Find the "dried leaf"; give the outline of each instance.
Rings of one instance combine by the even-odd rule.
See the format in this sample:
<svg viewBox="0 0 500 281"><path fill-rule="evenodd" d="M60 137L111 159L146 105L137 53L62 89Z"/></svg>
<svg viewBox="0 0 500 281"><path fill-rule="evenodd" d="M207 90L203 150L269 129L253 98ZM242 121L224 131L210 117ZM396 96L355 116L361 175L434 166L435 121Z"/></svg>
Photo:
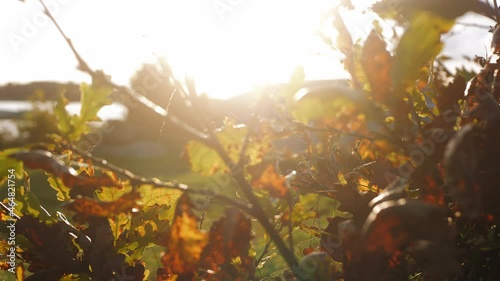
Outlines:
<svg viewBox="0 0 500 281"><path fill-rule="evenodd" d="M121 187L121 185L117 179L112 177L107 174L102 174L98 176L91 177L85 174L78 174L75 169L69 166L50 152L41 150L31 150L29 151L21 151L10 154L10 157L18 160L23 161L25 167L31 169L41 169L61 179L65 186L71 188L76 186L85 187L86 189L95 190L104 186Z"/></svg>
<svg viewBox="0 0 500 281"><path fill-rule="evenodd" d="M203 250L208 242L208 236L199 230L197 217L192 213L192 203L187 195L183 194L178 200L174 219L167 240L167 249L165 254L161 259L164 266L170 268L174 274L179 275L179 280L195 280L196 273L198 269L198 264L200 260Z"/></svg>
<svg viewBox="0 0 500 281"><path fill-rule="evenodd" d="M456 105L458 101L464 97L464 93L466 88L466 83L465 79L461 76L456 76L453 82L446 86L439 87L438 92L439 93L436 100L439 111L443 114L449 114L445 111L452 109L454 105Z"/></svg>
<svg viewBox="0 0 500 281"><path fill-rule="evenodd" d="M279 198L283 198L289 193L288 189L285 176L281 175L277 173L275 168L273 164L268 164L264 171L259 175L253 175L255 176L252 180L252 186L257 189L262 190L268 191L271 196Z"/></svg>
<svg viewBox="0 0 500 281"><path fill-rule="evenodd" d="M225 217L213 223L209 236L209 242L203 253L201 263L201 267L209 269L218 272L220 267L225 264L231 262L231 260L239 257L241 263L240 267L244 272L253 274L254 268L254 264L253 259L249 256L250 242L252 238L251 227L251 221L238 211L227 209Z"/></svg>
<svg viewBox="0 0 500 281"><path fill-rule="evenodd" d="M76 213L80 216L84 218L91 216L100 217L110 217L117 214L126 212L130 212L132 209L141 207L137 203L137 201L140 197L139 193L135 192L131 192L122 196L113 202L101 202L97 200L89 198L78 198L69 202L66 206L66 208Z"/></svg>

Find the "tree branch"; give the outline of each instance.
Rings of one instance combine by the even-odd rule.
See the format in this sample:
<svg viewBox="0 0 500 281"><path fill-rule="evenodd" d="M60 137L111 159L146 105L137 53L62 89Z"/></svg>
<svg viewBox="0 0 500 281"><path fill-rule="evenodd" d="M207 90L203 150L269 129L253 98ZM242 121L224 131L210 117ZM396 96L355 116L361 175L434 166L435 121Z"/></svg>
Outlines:
<svg viewBox="0 0 500 281"><path fill-rule="evenodd" d="M211 190L200 190L188 188L188 186L184 184L175 182L165 182L155 179L150 179L136 175L128 170L119 167L110 163L106 160L95 156L90 153L82 151L74 145L60 144L63 148L74 152L83 157L92 160L94 166L101 168L104 168L116 174L124 176L130 180L132 186L142 184L150 185L157 188L167 188L181 191L187 193L206 196L222 201L227 204L238 208L250 215L253 216L253 209L247 204L221 194L216 193Z"/></svg>
<svg viewBox="0 0 500 281"><path fill-rule="evenodd" d="M72 51L79 64L78 68L92 77L94 81L98 81L117 90L121 93L129 96L144 105L151 110L164 117L182 130L190 137L205 144L210 147L216 150L225 163L235 171L232 175L234 179L244 193L251 205L251 208L232 199L218 194L210 194L210 196L221 200L229 204L234 205L253 216L259 221L268 233L289 266L293 269L298 269L298 263L293 253L293 249L288 249L281 237L267 217L257 198L253 193L253 188L247 181L244 176L242 167L233 163L219 142L212 130L208 130L208 135L192 127L176 117L168 114L165 110L144 96L131 91L127 88L116 84L107 79L102 72L92 70L78 52L69 38L65 34L42 0L39 0L49 18L54 24ZM165 187L180 190L184 192L201 193L187 188L187 186L182 184L164 183L154 180L148 180L144 178L135 176L129 171L117 169L117 166L111 166L101 161L108 169L116 171L128 177L135 182L153 185L157 187ZM185 93L181 86L178 91Z"/></svg>
<svg viewBox="0 0 500 281"><path fill-rule="evenodd" d="M207 135L184 122L175 116L168 114L168 111L158 105L144 96L140 94L130 90L126 87L118 85L106 78L102 71L96 71L89 67L88 63L84 60L74 46L71 40L64 32L47 7L43 1L44 0L39 0L44 9L45 14L46 14L56 27L61 35L65 40L78 62L78 69L90 75L94 81L98 81L107 86L115 89L122 94L124 94L132 98L154 112L158 114L179 128L190 137L206 144Z"/></svg>

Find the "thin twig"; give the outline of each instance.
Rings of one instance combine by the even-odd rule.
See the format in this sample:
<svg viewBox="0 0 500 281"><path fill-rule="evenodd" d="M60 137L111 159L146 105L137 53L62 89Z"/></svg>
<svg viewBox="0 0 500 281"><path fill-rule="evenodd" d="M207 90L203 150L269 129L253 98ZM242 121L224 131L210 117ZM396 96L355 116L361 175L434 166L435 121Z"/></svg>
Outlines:
<svg viewBox="0 0 500 281"><path fill-rule="evenodd" d="M261 254L257 260L256 259L255 266L257 266L261 262L265 255L268 251L269 247L271 244L272 240L268 240L266 243L262 253Z"/></svg>
<svg viewBox="0 0 500 281"><path fill-rule="evenodd" d="M170 108L173 98L177 90L178 89L174 89L174 90L171 95L168 102L167 107L166 105L165 109L167 115ZM164 120L160 129L159 137L158 138L158 143L159 141L160 143L163 132L165 124L165 122Z"/></svg>
<svg viewBox="0 0 500 281"><path fill-rule="evenodd" d="M484 29L489 29L492 27L488 25L474 23L464 22L456 22L455 25L461 25L467 27L472 27Z"/></svg>
<svg viewBox="0 0 500 281"><path fill-rule="evenodd" d="M118 167L101 158L96 157L89 153L78 149L75 145L59 144L63 147L76 153L85 158L91 159L94 165L99 168L104 168L116 174L122 175L129 179L132 186L145 184L146 185L150 185L156 188L167 188L181 191L187 193L207 196L224 202L229 205L239 208L246 213L253 216L253 209L247 204L237 201L234 199L221 194L216 193L211 190L201 190L188 188L188 186L184 184L175 182L164 182L157 179L150 179L136 175L128 170Z"/></svg>
<svg viewBox="0 0 500 281"><path fill-rule="evenodd" d="M293 123L297 129L302 130L310 131L323 132L327 132L345 135L355 137L361 139L365 139L370 141L374 141L376 139L373 137L357 133L351 132L346 132L342 130L331 127L322 128L304 124L299 122L293 122ZM386 138L390 138L386 136L380 135Z"/></svg>
<svg viewBox="0 0 500 281"><path fill-rule="evenodd" d="M206 213L208 210L210 204L211 198L212 197L208 197L207 200L208 201L204 204L206 205L200 216L200 220L199 227L200 231L202 229L205 218Z"/></svg>

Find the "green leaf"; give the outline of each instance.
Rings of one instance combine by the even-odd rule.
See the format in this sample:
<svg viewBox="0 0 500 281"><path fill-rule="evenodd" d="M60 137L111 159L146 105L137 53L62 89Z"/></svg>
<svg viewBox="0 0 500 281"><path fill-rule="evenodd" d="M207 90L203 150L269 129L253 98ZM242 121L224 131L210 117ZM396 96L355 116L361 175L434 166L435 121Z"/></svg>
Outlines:
<svg viewBox="0 0 500 281"><path fill-rule="evenodd" d="M72 116L67 112L66 108L65 108L68 103L68 99L62 94L61 94L54 108L54 114L57 120L57 128L58 128L61 135L65 137L68 137L73 130L72 120Z"/></svg>
<svg viewBox="0 0 500 281"><path fill-rule="evenodd" d="M19 186L16 190L16 203L17 205L15 209L24 215L31 215L36 218L39 218L45 220L49 219L50 217L42 207L40 203L38 198L30 191L29 185L29 181L25 181L24 185Z"/></svg>
<svg viewBox="0 0 500 281"><path fill-rule="evenodd" d="M57 200L60 201L66 201L70 199L70 188L66 186L61 178L57 177L54 176L48 173L46 173L48 177L47 179L49 184L57 193Z"/></svg>
<svg viewBox="0 0 500 281"><path fill-rule="evenodd" d="M97 198L101 201L104 202L113 202L115 201L122 196L132 191L132 186L130 185L126 185L122 188L110 187L103 187L99 190L96 191Z"/></svg>
<svg viewBox="0 0 500 281"><path fill-rule="evenodd" d="M111 88L103 86L89 85L85 83L81 83L81 103L80 118L85 121L98 121L100 120L97 116L98 111L104 106L110 104L110 101L108 97L111 94L112 90Z"/></svg>
<svg viewBox="0 0 500 281"><path fill-rule="evenodd" d="M292 106L291 110L294 117L300 122L308 124L312 121L315 121L327 119L336 119L339 113L342 109L355 107L359 108L370 101L367 100L362 92L346 87L338 86L319 91L309 91L306 89L297 93L296 98L297 102Z"/></svg>
<svg viewBox="0 0 500 281"><path fill-rule="evenodd" d="M12 174L8 171L14 169L14 174L18 180L23 177L23 162L10 157L8 156L10 155L21 150L21 148L13 148L11 149L7 149L3 151L0 152L0 185L3 184L10 174Z"/></svg>
<svg viewBox="0 0 500 281"><path fill-rule="evenodd" d="M439 54L443 46L440 36L448 31L454 25L454 20L440 17L430 12L423 11L416 14L412 19L408 28L402 37L397 48L392 70L393 86L396 94L403 95L407 87L411 85L419 77L420 69Z"/></svg>
<svg viewBox="0 0 500 281"><path fill-rule="evenodd" d="M98 121L100 120L97 115L98 111L104 106L110 104L109 95L113 92L111 88L103 86L90 85L82 82L80 89L81 93L81 107L79 115L71 115L67 112L66 107L68 105L68 101L62 94L60 97L54 108L54 114L58 122L57 126L62 136L72 141L76 141L84 134L90 131L90 129L87 124L90 121Z"/></svg>
<svg viewBox="0 0 500 281"><path fill-rule="evenodd" d="M149 212L149 210L158 206L174 206L182 192L166 188L159 188L148 185L140 185L137 189L141 196L140 202L141 204L141 209L146 212ZM96 191L97 198L101 201L106 202L113 202L122 196L132 191L132 186L126 183L123 188L109 187L104 187L100 190ZM173 218L174 208L166 207L161 210L160 219L164 219L169 220Z"/></svg>
<svg viewBox="0 0 500 281"><path fill-rule="evenodd" d="M150 185L141 185L138 189L142 197L141 201L143 208L147 209L155 205L175 205L175 203L183 192L180 191L166 188L162 188L154 187ZM172 218L173 216L173 209L172 211Z"/></svg>
<svg viewBox="0 0 500 281"><path fill-rule="evenodd" d="M197 141L190 141L186 146L186 152L192 171L199 173L204 176L208 176L229 170L223 160L215 150ZM238 162L240 153L244 140L248 133L248 128L243 125L236 125L231 122L226 122L225 126L216 132L216 136L222 146L233 162ZM247 164L254 165L260 163L267 152L271 147L270 139L266 136L258 138L251 137L245 155L248 161Z"/></svg>
<svg viewBox="0 0 500 281"><path fill-rule="evenodd" d="M74 129L70 136L71 139L79 139L81 135L86 133L91 129L87 126L87 122L92 121L101 121L97 116L98 111L104 106L110 104L110 100L108 98L112 91L112 89L108 87L104 86L96 86L95 84L89 85L85 83L82 83L80 88L81 94L81 108L79 116L75 118L73 123Z"/></svg>
<svg viewBox="0 0 500 281"><path fill-rule="evenodd" d="M130 230L131 220L129 219L129 215L125 213L120 213L109 219L111 220L110 221L110 227L114 237L115 246L116 245L119 238L122 233L126 230Z"/></svg>

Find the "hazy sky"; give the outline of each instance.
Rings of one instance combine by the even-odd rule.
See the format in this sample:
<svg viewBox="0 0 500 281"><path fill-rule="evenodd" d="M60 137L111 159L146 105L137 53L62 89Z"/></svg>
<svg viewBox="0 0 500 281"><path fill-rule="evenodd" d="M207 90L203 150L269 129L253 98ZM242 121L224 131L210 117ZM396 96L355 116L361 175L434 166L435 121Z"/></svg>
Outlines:
<svg viewBox="0 0 500 281"><path fill-rule="evenodd" d="M143 62L154 62L157 56L166 57L176 72L181 76L188 72L195 77L201 89L207 91L210 95L222 97L237 94L257 84L280 82L286 81L295 66L301 64L305 66L307 79L318 79L346 77L339 62L339 56L321 57L312 53L310 49L317 49L319 44L313 33L317 30L321 10L338 1L314 0L151 0L45 0L64 30L93 69L103 68L116 82L127 84L129 78ZM43 14L40 3L35 0L26 0L26 4L16 0L1 0L0 8L0 84L11 82L26 82L35 80L88 81L89 77L75 69L76 61L61 36ZM457 27L456 35L450 36L445 51L456 56L484 54L484 47L490 35L482 29ZM349 15L345 19L352 30L362 37L370 31L369 21ZM478 17L465 17L462 21L486 24L491 22Z"/></svg>

